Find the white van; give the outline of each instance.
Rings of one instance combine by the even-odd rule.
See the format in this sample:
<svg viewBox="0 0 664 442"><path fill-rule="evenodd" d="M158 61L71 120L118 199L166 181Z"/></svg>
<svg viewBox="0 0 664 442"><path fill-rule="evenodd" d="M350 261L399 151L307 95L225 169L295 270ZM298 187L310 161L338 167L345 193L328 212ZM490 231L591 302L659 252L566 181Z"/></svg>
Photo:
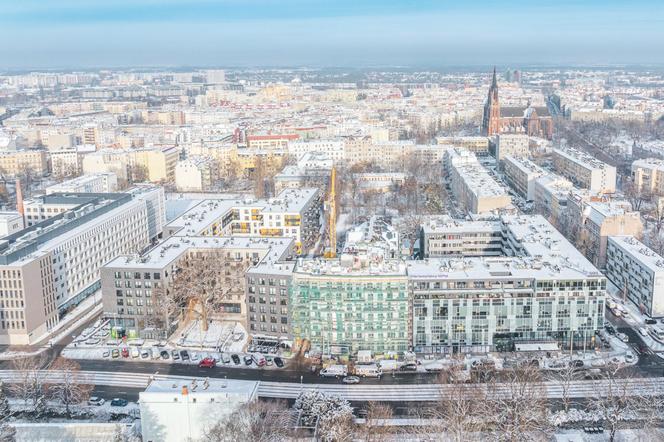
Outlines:
<svg viewBox="0 0 664 442"><path fill-rule="evenodd" d="M319 375L322 377L334 377L338 378L340 377L344 377L348 375L348 368L344 365L330 365L320 371Z"/></svg>
<svg viewBox="0 0 664 442"><path fill-rule="evenodd" d="M355 375L363 377L373 377L380 378L382 375L382 370L375 364L364 364L360 365L356 365L354 369Z"/></svg>
<svg viewBox="0 0 664 442"><path fill-rule="evenodd" d="M659 327L650 327L649 332L651 336L652 337L657 341L661 343L664 343L664 330L663 330Z"/></svg>

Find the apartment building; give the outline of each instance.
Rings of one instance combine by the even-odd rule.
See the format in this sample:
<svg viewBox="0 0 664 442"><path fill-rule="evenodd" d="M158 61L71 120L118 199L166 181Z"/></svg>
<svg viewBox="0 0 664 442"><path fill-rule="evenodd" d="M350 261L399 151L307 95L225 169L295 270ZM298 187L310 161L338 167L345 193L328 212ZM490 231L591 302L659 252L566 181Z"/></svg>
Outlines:
<svg viewBox="0 0 664 442"><path fill-rule="evenodd" d="M190 156L186 159L177 162L175 169L175 184L178 191L190 191L201 192L211 189L212 185L219 179L219 172L217 162L210 157L194 156Z"/></svg>
<svg viewBox="0 0 664 442"><path fill-rule="evenodd" d="M455 148L447 151L445 155L444 166L450 188L461 209L474 214L480 214L512 208L512 200L501 184L497 182L479 162L474 154L464 149Z"/></svg>
<svg viewBox="0 0 664 442"><path fill-rule="evenodd" d="M628 201L597 201L586 198L582 192L572 192L568 201L567 215L569 220L569 224L574 227L575 236L582 239L584 253L589 260L599 268L604 268L606 262L607 244L609 236L631 235L637 237L641 237L643 229L640 213L632 210Z"/></svg>
<svg viewBox="0 0 664 442"><path fill-rule="evenodd" d="M119 180L126 181L131 178L135 180L131 175L140 172L145 174L145 179L153 183L174 181L175 175L175 166L179 157L179 153L176 147L151 147L135 149L104 149L85 155L82 164L82 169L85 174L93 174L110 172L115 173Z"/></svg>
<svg viewBox="0 0 664 442"><path fill-rule="evenodd" d="M602 328L606 285L604 276L586 259L550 224L542 216L503 216L494 231L502 236L502 256L446 258L431 258L419 261L407 261L407 272L412 302L412 345L416 352L434 352L512 350L523 343L536 343L543 348L573 347L580 348L590 343L595 331ZM452 233L458 227L452 225ZM485 234L483 228L477 232Z"/></svg>
<svg viewBox="0 0 664 442"><path fill-rule="evenodd" d="M48 187L44 190L46 194L61 193L111 193L116 192L118 188L117 177L113 172L94 174L80 176Z"/></svg>
<svg viewBox="0 0 664 442"><path fill-rule="evenodd" d="M544 216L553 223L558 226L563 218L566 214L567 204L570 193L574 187L571 181L557 175L550 173L536 179L533 186L533 202L536 211Z"/></svg>
<svg viewBox="0 0 664 442"><path fill-rule="evenodd" d="M458 256L500 256L502 252L502 234L500 230L498 221L462 221L453 219L446 215L429 218L422 224L420 238L421 244L420 248L423 258L428 258Z"/></svg>
<svg viewBox="0 0 664 442"><path fill-rule="evenodd" d="M388 260L377 263L362 262L359 257L347 256L334 260L300 260L293 271L289 302L292 332L296 348L305 340L309 341L312 348L320 350L325 354L353 354L360 350L371 350L378 353L390 351L403 352L409 349L409 302L407 278L404 263L399 260Z"/></svg>
<svg viewBox="0 0 664 442"><path fill-rule="evenodd" d="M320 213L322 205L320 190L312 188L286 189L274 198L263 200L249 199L241 200L203 200L179 217L171 221L166 227L167 235L183 235L269 237L290 237L295 239L298 252L303 253L309 250L317 240L320 229Z"/></svg>
<svg viewBox="0 0 664 442"><path fill-rule="evenodd" d="M462 147L478 156L486 156L489 154L490 138L485 136L443 136L441 137L436 137L436 141L438 145L444 145Z"/></svg>
<svg viewBox="0 0 664 442"><path fill-rule="evenodd" d="M47 150L39 150L33 149L30 150L0 151L0 170L3 175L8 177L12 177L24 174L28 170L35 175L42 176L49 172L48 163Z"/></svg>
<svg viewBox="0 0 664 442"><path fill-rule="evenodd" d="M648 158L646 159L640 159L633 162L631 168L633 181L637 188L645 192L661 195L664 195L664 160L653 158Z"/></svg>
<svg viewBox="0 0 664 442"><path fill-rule="evenodd" d="M632 236L610 236L608 240L605 273L607 277L618 289L618 295L625 297L637 306L643 312L652 317L664 317L664 259L656 253Z"/></svg>
<svg viewBox="0 0 664 442"><path fill-rule="evenodd" d="M298 134L256 134L256 135L247 135L247 147L251 149L268 150L287 150L290 143L295 142L300 138Z"/></svg>
<svg viewBox="0 0 664 442"><path fill-rule="evenodd" d="M261 324L272 324L271 309L278 308L279 301L273 298L285 298L285 294L274 294L262 284L261 277L255 273L249 276L248 270L255 265L258 272L268 273L267 267L277 269L283 265L285 270L290 266L286 261L295 256L294 240L290 238L257 238L237 237L181 236L176 235L169 238L142 255L123 255L107 263L101 270L101 283L104 314L110 318L112 325L120 333L130 337L153 338L162 339L172 332L185 311L178 311L169 316L157 308L158 296L163 296L171 287L179 265L190 256L204 254L217 254L219 266L223 268L229 291L224 302L214 313L227 320L240 322L251 330L261 330ZM283 283L277 282L276 286L283 287ZM284 334L278 329L279 336ZM281 322L281 315L276 321Z"/></svg>
<svg viewBox="0 0 664 442"><path fill-rule="evenodd" d="M529 136L525 134L497 134L495 140L495 159L499 162L507 156L510 156L514 158L528 158L530 154L529 144L530 140Z"/></svg>
<svg viewBox="0 0 664 442"><path fill-rule="evenodd" d="M40 342L68 311L100 288L100 268L109 261L120 255L144 250L161 232L153 230L161 225L153 223L156 216L163 224L164 212L152 213L155 200L163 199L163 189L146 187L131 193L99 194L55 194L42 197L47 205L55 206L59 203L72 208L6 237L0 243L0 343L4 345L27 345Z"/></svg>
<svg viewBox="0 0 664 442"><path fill-rule="evenodd" d="M398 172L384 172L382 173L363 173L353 174L352 177L353 181L358 184L358 190L362 192L372 191L377 192L387 192L403 186L406 180L406 174Z"/></svg>
<svg viewBox="0 0 664 442"><path fill-rule="evenodd" d="M518 194L528 201L533 201L535 197L535 184L536 180L547 173L544 169L524 157L517 157L510 155L505 155L502 159L502 168L508 185Z"/></svg>
<svg viewBox="0 0 664 442"><path fill-rule="evenodd" d="M312 140L308 141L290 141L287 145L287 150L290 155L299 158L308 153L320 152L326 154L328 158L334 161L341 161L346 158L345 149L345 144L343 140Z"/></svg>
<svg viewBox="0 0 664 442"><path fill-rule="evenodd" d="M576 149L567 147L569 148L558 148L553 150L553 163L556 171L570 180L577 186L588 189L595 192L606 193L615 193L616 187L616 168L605 163L588 154Z"/></svg>

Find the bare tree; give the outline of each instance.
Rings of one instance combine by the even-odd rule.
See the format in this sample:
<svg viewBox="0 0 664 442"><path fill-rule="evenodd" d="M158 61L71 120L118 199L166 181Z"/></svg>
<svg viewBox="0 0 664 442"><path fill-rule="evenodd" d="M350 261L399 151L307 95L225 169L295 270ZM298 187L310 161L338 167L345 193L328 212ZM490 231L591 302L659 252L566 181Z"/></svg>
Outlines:
<svg viewBox="0 0 664 442"><path fill-rule="evenodd" d="M44 374L42 370L44 363L44 357L39 357L17 358L12 363L13 367L19 374L19 378L16 383L11 385L11 390L14 395L23 399L26 405L30 404L36 409L40 402L44 397Z"/></svg>
<svg viewBox="0 0 664 442"><path fill-rule="evenodd" d="M281 402L253 401L241 407L234 412L224 417L205 431L204 442L268 442L287 440L291 434L291 414L286 404Z"/></svg>
<svg viewBox="0 0 664 442"><path fill-rule="evenodd" d="M563 404L564 411L567 412L572 404L571 390L574 383L582 378L581 373L578 368L573 365L575 364L567 364L562 369L556 372L551 376L551 380L557 383L561 389L561 400Z"/></svg>
<svg viewBox="0 0 664 442"><path fill-rule="evenodd" d="M619 429L626 428L628 424L632 424L637 415L642 399L630 390L630 379L627 377L619 377L617 373L621 370L609 371L605 372L603 377L597 381L594 390L596 394L590 399L588 406L589 410L599 415L602 420L609 431L609 441L614 442L616 433Z"/></svg>
<svg viewBox="0 0 664 442"><path fill-rule="evenodd" d="M74 361L60 357L50 366L50 370L55 370L60 372L61 378L60 382L48 385L48 392L50 397L58 401L64 405L67 417L71 417L71 405L79 404L87 401L94 386L84 383L80 375L80 366Z"/></svg>
<svg viewBox="0 0 664 442"><path fill-rule="evenodd" d="M306 390L300 394L294 405L294 409L300 413L300 418L303 424L310 427L317 426L317 433L321 440L328 442L340 442L352 440L354 432L354 426L352 409L349 403L344 399L338 396L315 390Z"/></svg>
<svg viewBox="0 0 664 442"><path fill-rule="evenodd" d="M207 331L209 319L214 312L221 313L225 310L223 304L236 297L238 302L244 291L244 273L250 264L247 260L231 258L221 250L199 250L189 254L180 262L167 296L173 297L167 304L177 305L187 309L185 314L189 315L196 314L200 319L203 331Z"/></svg>
<svg viewBox="0 0 664 442"><path fill-rule="evenodd" d="M651 199L652 195L646 190L641 188L635 184L633 180L627 179L623 185L623 191L625 198L629 201L632 206L633 210L638 211L642 209L643 205Z"/></svg>
<svg viewBox="0 0 664 442"><path fill-rule="evenodd" d="M481 413L485 415L491 426L491 431L496 439L509 441L546 440L552 429L548 416L548 407L546 393L538 367L527 365L511 370L505 371L500 383L493 381L487 385L488 391L487 400L480 403L482 407Z"/></svg>
<svg viewBox="0 0 664 442"><path fill-rule="evenodd" d="M355 438L366 442L376 442L383 441L389 435L394 433L389 425L389 421L393 416L393 408L388 404L376 402L370 402L367 407L366 413L365 424L359 427L356 432Z"/></svg>

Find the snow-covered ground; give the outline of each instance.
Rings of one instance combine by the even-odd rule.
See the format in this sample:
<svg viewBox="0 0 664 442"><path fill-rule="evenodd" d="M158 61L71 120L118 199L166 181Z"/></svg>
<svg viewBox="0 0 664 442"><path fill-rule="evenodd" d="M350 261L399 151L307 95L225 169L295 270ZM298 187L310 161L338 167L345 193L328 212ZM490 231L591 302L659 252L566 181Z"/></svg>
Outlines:
<svg viewBox="0 0 664 442"><path fill-rule="evenodd" d="M628 315L620 317L633 328L638 331L639 328L644 328L648 329L649 326L646 325L645 320L650 318L648 316L641 313L638 307L628 300L624 301L620 295L619 297L617 287L609 282L607 286L607 292L613 301L624 308L628 311ZM640 336L645 345L661 357L664 357L664 344L661 343L653 339L650 335L644 336L641 334Z"/></svg>
<svg viewBox="0 0 664 442"><path fill-rule="evenodd" d="M207 331L203 331L199 320L195 320L186 326L185 330L177 339L177 346L185 348L194 348L211 351L220 350L223 352L242 352L246 345L248 337L247 333L243 326L239 323L226 323L218 321L211 321Z"/></svg>

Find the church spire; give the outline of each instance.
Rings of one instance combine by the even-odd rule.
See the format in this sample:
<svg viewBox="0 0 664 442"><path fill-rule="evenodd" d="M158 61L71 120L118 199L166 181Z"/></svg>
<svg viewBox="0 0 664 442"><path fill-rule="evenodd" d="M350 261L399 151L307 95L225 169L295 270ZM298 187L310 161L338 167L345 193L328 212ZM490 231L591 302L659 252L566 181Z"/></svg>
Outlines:
<svg viewBox="0 0 664 442"><path fill-rule="evenodd" d="M492 83L491 88L493 89L497 88L497 80L496 67L494 66L493 72Z"/></svg>

